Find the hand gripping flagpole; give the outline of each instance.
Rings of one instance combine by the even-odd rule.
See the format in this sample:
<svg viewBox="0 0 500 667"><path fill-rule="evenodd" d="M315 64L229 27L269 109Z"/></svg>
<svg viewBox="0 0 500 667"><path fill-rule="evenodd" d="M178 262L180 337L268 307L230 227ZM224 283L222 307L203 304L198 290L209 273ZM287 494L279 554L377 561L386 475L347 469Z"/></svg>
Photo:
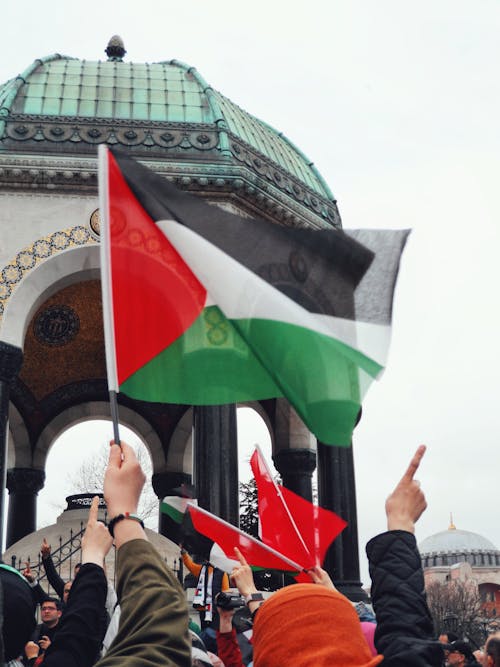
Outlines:
<svg viewBox="0 0 500 667"><path fill-rule="evenodd" d="M113 310L113 301L111 277L111 263L110 216L108 191L109 183L108 168L109 152L107 147L101 144L98 149L98 167L100 222L100 256L104 333L108 386L109 392L111 417L113 425L114 443L120 445L117 394L119 389L117 377Z"/></svg>

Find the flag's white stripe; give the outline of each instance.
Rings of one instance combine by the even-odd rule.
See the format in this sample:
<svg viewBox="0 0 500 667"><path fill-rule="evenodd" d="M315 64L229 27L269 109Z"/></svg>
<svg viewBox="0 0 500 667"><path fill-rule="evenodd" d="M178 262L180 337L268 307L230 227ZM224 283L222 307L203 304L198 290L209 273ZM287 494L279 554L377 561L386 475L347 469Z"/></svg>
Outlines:
<svg viewBox="0 0 500 667"><path fill-rule="evenodd" d="M390 326L356 321L311 313L211 243L190 229L172 220L163 220L157 224L191 269L213 299L228 319L258 318L279 321L303 327L338 340L361 352L381 365L385 365L389 343Z"/></svg>
<svg viewBox="0 0 500 667"><path fill-rule="evenodd" d="M236 567L240 566L239 560L232 559L225 555L225 554L221 547L215 542L214 543L210 552L209 560L211 564L217 567L223 571L229 573Z"/></svg>
<svg viewBox="0 0 500 667"><path fill-rule="evenodd" d="M101 143L98 154L99 203L100 213L100 244L101 278L105 348L108 384L109 390L119 392L118 385L114 327L111 269L110 240L110 224L108 186L108 148Z"/></svg>

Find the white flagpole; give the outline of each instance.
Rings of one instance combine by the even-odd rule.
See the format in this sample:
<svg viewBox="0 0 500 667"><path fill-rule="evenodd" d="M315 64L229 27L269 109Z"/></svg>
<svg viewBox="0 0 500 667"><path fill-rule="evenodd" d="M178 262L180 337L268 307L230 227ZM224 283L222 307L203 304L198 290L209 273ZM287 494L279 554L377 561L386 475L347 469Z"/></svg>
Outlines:
<svg viewBox="0 0 500 667"><path fill-rule="evenodd" d="M120 446L117 394L119 390L117 378L113 310L111 270L110 243L110 218L108 189L109 185L108 176L108 166L109 150L105 145L101 144L98 149L98 173L99 195L100 225L100 254L104 334L107 374L111 416L113 425L114 442Z"/></svg>

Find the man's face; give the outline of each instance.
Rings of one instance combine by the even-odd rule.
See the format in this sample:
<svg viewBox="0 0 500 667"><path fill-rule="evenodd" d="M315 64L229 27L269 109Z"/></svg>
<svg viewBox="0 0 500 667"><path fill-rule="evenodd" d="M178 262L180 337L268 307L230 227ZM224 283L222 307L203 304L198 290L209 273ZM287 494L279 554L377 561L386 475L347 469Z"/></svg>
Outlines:
<svg viewBox="0 0 500 667"><path fill-rule="evenodd" d="M55 626L58 622L62 612L58 610L56 604L53 602L47 601L42 604L41 609L41 616L42 622L46 624L49 628Z"/></svg>
<svg viewBox="0 0 500 667"><path fill-rule="evenodd" d="M465 656L461 653L457 651L450 651L447 656L446 665L453 666L460 666L465 664Z"/></svg>
<svg viewBox="0 0 500 667"><path fill-rule="evenodd" d="M63 593L63 600L66 604L67 602L70 590L72 585L72 581L68 581L64 586Z"/></svg>

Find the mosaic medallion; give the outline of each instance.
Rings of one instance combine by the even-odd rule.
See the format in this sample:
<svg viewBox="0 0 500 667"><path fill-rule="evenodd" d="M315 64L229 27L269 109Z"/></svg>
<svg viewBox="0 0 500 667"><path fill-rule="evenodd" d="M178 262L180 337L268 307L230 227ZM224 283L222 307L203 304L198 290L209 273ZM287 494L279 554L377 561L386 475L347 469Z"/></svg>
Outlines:
<svg viewBox="0 0 500 667"><path fill-rule="evenodd" d="M37 316L34 325L34 334L38 341L44 344L52 346L61 346L69 343L77 334L80 328L80 322L78 316L74 310L67 306L63 305L55 305L47 308Z"/></svg>

